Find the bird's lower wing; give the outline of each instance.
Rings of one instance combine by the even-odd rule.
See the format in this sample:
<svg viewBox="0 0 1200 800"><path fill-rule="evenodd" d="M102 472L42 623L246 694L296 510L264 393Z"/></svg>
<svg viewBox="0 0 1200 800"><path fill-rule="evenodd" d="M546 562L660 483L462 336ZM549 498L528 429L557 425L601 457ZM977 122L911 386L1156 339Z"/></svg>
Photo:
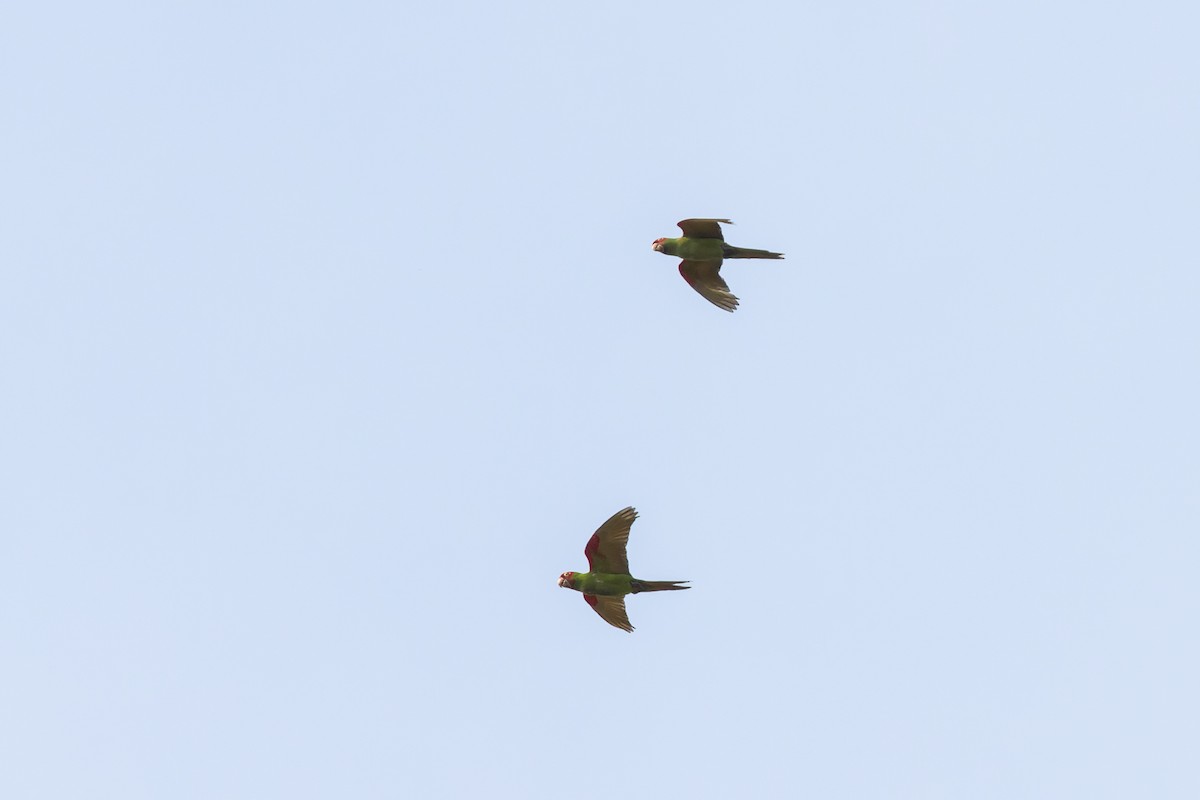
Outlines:
<svg viewBox="0 0 1200 800"><path fill-rule="evenodd" d="M716 306L732 313L738 307L739 299L731 293L729 287L719 273L722 261L704 261L682 260L679 266L679 272L692 288Z"/></svg>
<svg viewBox="0 0 1200 800"><path fill-rule="evenodd" d="M599 616L611 625L631 633L634 629L628 618L623 596L604 596L584 594L584 599L596 612Z"/></svg>

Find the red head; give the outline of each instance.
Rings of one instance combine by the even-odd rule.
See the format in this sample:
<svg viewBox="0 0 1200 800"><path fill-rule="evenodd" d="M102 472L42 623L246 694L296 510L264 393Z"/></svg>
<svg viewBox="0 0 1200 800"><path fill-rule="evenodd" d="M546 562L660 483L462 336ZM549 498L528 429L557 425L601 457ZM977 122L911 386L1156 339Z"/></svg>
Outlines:
<svg viewBox="0 0 1200 800"><path fill-rule="evenodd" d="M565 588L574 588L574 580L576 573L573 571L568 571L561 574L558 580L558 586Z"/></svg>

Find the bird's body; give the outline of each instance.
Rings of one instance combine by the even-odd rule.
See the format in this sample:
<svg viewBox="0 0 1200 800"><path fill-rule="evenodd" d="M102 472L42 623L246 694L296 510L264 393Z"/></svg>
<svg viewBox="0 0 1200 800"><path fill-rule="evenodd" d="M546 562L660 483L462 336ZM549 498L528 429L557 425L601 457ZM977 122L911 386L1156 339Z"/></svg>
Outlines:
<svg viewBox="0 0 1200 800"><path fill-rule="evenodd" d="M627 562L626 549L630 528L637 515L636 509L629 507L618 512L597 529L584 548L589 562L589 572L563 572L558 581L558 586L580 591L589 605L608 623L629 632L633 631L625 609L624 595L645 592L690 589L682 584L687 581L644 581L631 576Z"/></svg>
<svg viewBox="0 0 1200 800"><path fill-rule="evenodd" d="M718 307L731 312L738 307L738 298L732 294L719 272L724 259L783 259L783 254L765 250L735 247L725 243L719 223L732 224L729 219L684 219L678 223L685 236L674 238L661 238L652 243L652 248L656 251L683 259L679 266L681 275L696 291Z"/></svg>
<svg viewBox="0 0 1200 800"><path fill-rule="evenodd" d="M685 237L660 239L659 252L684 259L704 261L721 261L724 257L725 243L719 239L693 238Z"/></svg>
<svg viewBox="0 0 1200 800"><path fill-rule="evenodd" d="M621 596L633 593L632 585L633 579L630 575L586 572L584 573L575 573L569 587L586 594L609 596Z"/></svg>

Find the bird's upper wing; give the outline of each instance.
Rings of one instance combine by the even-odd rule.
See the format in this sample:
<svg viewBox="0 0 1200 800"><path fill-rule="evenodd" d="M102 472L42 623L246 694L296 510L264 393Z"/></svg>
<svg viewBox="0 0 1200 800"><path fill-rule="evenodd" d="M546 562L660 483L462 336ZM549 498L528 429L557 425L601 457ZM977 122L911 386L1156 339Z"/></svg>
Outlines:
<svg viewBox="0 0 1200 800"><path fill-rule="evenodd" d="M731 313L738 307L739 299L730 292L728 285L719 273L722 261L704 261L682 260L679 266L680 273L692 288L715 305Z"/></svg>
<svg viewBox="0 0 1200 800"><path fill-rule="evenodd" d="M583 594L585 600L607 623L631 633L634 629L628 618L623 596L603 596Z"/></svg>
<svg viewBox="0 0 1200 800"><path fill-rule="evenodd" d="M628 507L615 514L599 527L589 540L585 548L585 555L588 559L590 571L604 573L629 575L629 571L626 552L626 548L631 526L638 515L634 508Z"/></svg>
<svg viewBox="0 0 1200 800"><path fill-rule="evenodd" d="M723 233L718 223L733 224L731 220L723 219L694 218L683 220L677 223L683 232L684 236L690 238L711 238L723 240Z"/></svg>

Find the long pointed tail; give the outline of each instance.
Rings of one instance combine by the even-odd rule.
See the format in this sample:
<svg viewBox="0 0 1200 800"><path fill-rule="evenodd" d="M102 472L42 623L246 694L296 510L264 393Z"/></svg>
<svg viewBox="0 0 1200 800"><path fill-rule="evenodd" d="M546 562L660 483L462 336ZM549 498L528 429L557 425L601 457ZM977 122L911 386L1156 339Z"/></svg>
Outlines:
<svg viewBox="0 0 1200 800"><path fill-rule="evenodd" d="M767 259L784 259L784 254L758 249L743 248L726 245L724 247L723 257L727 259L744 259L748 258Z"/></svg>
<svg viewBox="0 0 1200 800"><path fill-rule="evenodd" d="M692 587L681 585L689 581L645 581L637 579L632 579L631 586L632 593L689 589Z"/></svg>

